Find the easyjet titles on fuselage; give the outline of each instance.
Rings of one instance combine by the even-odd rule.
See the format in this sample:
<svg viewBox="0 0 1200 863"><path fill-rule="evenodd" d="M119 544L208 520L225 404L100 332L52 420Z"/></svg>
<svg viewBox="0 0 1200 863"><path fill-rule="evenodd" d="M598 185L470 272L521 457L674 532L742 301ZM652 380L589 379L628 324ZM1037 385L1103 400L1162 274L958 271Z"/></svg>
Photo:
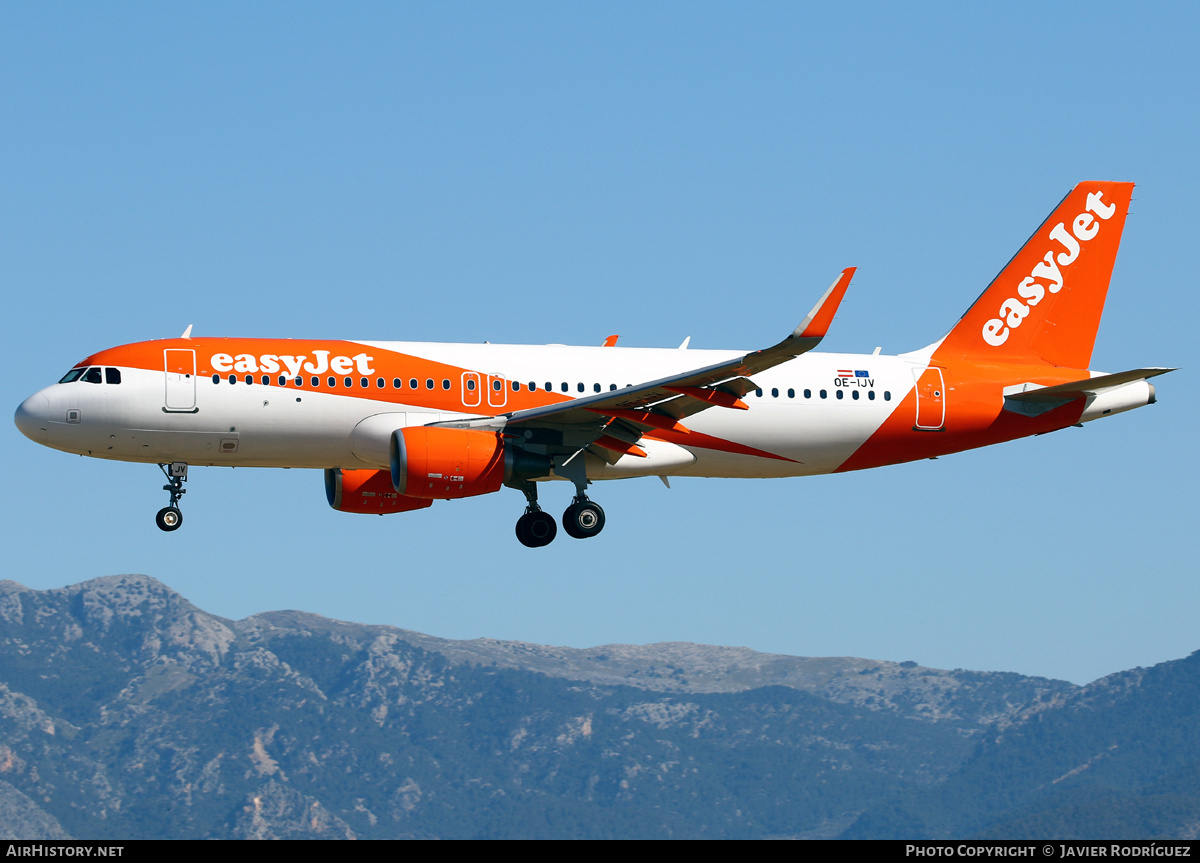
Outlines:
<svg viewBox="0 0 1200 863"><path fill-rule="evenodd" d="M321 375L328 371L341 375L350 374L352 370L361 375L371 375L375 373L371 365L375 358L362 352L352 357L341 355L330 357L331 351L319 349L311 351L315 360L305 362L309 355L285 355L265 354L261 355L217 353L211 356L210 363L214 372L224 373L231 372L276 374L285 369L290 377L298 376L302 371L312 375Z"/></svg>

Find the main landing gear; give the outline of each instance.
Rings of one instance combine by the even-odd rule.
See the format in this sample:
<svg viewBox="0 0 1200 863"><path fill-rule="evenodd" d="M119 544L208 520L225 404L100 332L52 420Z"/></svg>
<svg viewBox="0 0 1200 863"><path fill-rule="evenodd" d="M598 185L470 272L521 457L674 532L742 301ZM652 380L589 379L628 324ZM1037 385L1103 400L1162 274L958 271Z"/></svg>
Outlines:
<svg viewBox="0 0 1200 863"><path fill-rule="evenodd" d="M564 530L572 537L578 539L586 539L598 535L605 525L605 516L602 508L597 504L589 500L584 494L580 493L573 500L564 513L562 519Z"/></svg>
<svg viewBox="0 0 1200 863"><path fill-rule="evenodd" d="M156 514L156 523L161 530L169 532L177 529L182 525L183 519L182 513L178 506L179 500L186 491L181 485L187 480L188 464L178 462L168 465L158 464L169 482L162 488L170 493L170 503Z"/></svg>
<svg viewBox="0 0 1200 863"><path fill-rule="evenodd" d="M539 509L534 510L527 507L526 513L518 519L516 526L516 534L519 541L527 547L536 548L549 544L556 536L557 528L554 518L547 513Z"/></svg>
<svg viewBox="0 0 1200 863"><path fill-rule="evenodd" d="M528 501L525 512L517 521L516 534L519 541L527 547L534 548L545 546L554 540L557 533L557 526L553 517L541 509L537 502L537 492L535 483L525 482L520 486ZM603 510L580 490L562 516L563 527L569 536L578 539L595 537L603 528L606 519Z"/></svg>

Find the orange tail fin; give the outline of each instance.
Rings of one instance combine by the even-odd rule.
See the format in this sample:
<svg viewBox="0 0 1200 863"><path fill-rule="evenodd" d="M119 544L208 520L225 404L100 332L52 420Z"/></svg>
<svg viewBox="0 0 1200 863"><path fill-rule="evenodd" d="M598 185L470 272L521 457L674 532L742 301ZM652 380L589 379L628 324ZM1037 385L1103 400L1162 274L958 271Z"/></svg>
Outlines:
<svg viewBox="0 0 1200 863"><path fill-rule="evenodd" d="M1133 189L1133 183L1105 182L1084 182L1073 189L977 299L934 352L934 361L962 359L1041 363L1080 369L1088 368Z"/></svg>

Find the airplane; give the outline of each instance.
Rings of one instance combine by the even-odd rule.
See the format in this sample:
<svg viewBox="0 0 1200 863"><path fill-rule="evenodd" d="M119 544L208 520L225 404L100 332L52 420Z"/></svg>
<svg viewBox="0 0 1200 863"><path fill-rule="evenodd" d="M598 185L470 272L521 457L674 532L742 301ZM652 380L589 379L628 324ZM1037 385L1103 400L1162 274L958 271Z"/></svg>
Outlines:
<svg viewBox="0 0 1200 863"><path fill-rule="evenodd" d="M68 453L158 465L166 477L170 503L156 514L157 526L171 532L182 525L181 500L190 465L323 469L328 504L342 512L384 514L419 510L434 502L516 488L527 500L515 534L526 547L544 547L557 536L556 520L537 501L541 481L567 480L576 491L561 520L566 534L581 540L597 536L605 525L605 511L586 494L593 481L656 476L669 486L669 477L793 477L857 470L924 459L1066 428L1156 402L1152 378L1175 369L1151 366L1108 375L1088 368L1132 193L1132 182L1084 182L1072 189L945 336L923 349L892 356L813 352L824 338L856 269L844 269L796 329L776 344L753 351L633 348L617 347L614 335L601 346L465 344L192 337L190 325L180 338L126 344L91 355L18 406L14 423L33 441Z"/></svg>

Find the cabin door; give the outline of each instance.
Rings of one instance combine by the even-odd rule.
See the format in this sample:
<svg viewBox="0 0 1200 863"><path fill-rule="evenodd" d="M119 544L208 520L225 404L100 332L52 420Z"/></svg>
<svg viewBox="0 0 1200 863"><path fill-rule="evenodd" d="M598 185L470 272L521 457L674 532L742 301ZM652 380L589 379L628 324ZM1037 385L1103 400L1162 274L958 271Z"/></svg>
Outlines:
<svg viewBox="0 0 1200 863"><path fill-rule="evenodd" d="M165 398L164 409L169 412L193 412L197 410L196 403L195 351L190 349L164 349L165 378Z"/></svg>
<svg viewBox="0 0 1200 863"><path fill-rule="evenodd" d="M945 411L945 390L942 369L935 367L930 367L919 373L914 368L914 374L917 378L916 392L917 396L917 408L915 430L938 431L944 429Z"/></svg>

